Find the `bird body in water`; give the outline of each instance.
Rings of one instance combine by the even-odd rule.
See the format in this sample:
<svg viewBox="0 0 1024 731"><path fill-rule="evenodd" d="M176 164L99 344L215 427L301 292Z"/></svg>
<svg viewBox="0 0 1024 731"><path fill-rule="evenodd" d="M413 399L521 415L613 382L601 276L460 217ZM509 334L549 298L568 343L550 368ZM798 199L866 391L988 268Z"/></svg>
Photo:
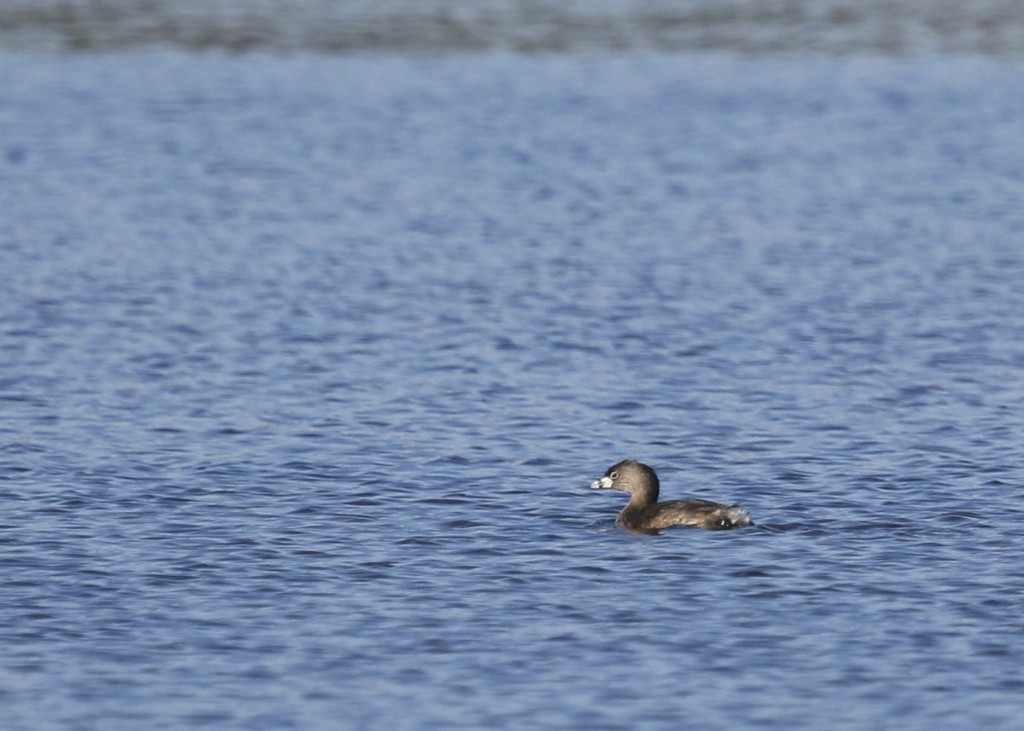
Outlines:
<svg viewBox="0 0 1024 731"><path fill-rule="evenodd" d="M753 525L753 520L746 510L736 505L726 505L706 500L691 498L658 502L660 483L655 471L645 464L632 460L624 460L610 467L602 477L591 483L591 489L617 489L630 493L630 500L618 516L615 525L636 532L652 533L668 527L680 525L715 530L723 530Z"/></svg>

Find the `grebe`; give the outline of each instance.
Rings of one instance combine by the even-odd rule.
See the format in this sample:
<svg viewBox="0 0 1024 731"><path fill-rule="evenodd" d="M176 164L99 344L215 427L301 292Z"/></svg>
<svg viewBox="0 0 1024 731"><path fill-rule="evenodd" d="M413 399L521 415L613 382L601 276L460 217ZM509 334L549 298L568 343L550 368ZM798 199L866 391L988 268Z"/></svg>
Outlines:
<svg viewBox="0 0 1024 731"><path fill-rule="evenodd" d="M624 460L610 467L602 477L590 484L593 489L617 489L630 493L630 501L618 515L616 526L637 532L654 532L671 526L682 525L714 530L723 530L753 525L753 520L746 510L736 505L730 506L706 500L691 498L658 502L660 483L655 471L645 464L632 460Z"/></svg>

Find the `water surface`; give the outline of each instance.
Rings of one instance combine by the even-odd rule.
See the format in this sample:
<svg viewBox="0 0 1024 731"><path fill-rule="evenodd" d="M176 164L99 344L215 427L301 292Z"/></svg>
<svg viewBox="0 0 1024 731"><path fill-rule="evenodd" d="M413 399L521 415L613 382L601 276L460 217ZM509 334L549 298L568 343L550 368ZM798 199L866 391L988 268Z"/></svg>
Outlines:
<svg viewBox="0 0 1024 731"><path fill-rule="evenodd" d="M956 58L907 61L689 56L348 58L166 55L5 56L0 118L0 549L0 699L6 729L287 728L860 729L1015 729L1022 711L1024 370L1024 103L1019 62ZM631 536L612 527L623 497L586 486L624 456L656 466L667 498L688 495L742 502L759 525L735 532L670 531L655 537Z"/></svg>

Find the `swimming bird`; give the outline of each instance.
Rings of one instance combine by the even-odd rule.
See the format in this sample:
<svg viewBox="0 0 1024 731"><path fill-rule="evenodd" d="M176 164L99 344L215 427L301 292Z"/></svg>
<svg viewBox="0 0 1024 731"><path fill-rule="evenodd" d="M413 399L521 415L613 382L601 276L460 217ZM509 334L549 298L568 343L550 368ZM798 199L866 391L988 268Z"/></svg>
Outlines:
<svg viewBox="0 0 1024 731"><path fill-rule="evenodd" d="M658 502L660 483L656 473L650 466L628 459L617 463L608 469L603 476L590 484L592 489L615 489L624 491L630 494L629 502L617 517L616 526L636 532L652 533L675 525L692 526L713 530L722 530L754 525L749 512L737 505L726 505L707 500L691 498Z"/></svg>

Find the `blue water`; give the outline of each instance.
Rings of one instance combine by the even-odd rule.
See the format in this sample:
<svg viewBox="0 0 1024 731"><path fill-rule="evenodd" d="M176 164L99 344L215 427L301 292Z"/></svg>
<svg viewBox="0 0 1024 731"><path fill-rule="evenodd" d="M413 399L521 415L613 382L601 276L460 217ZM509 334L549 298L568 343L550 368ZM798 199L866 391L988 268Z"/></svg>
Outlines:
<svg viewBox="0 0 1024 731"><path fill-rule="evenodd" d="M577 57L457 56L447 59L152 55L0 56L0 583L0 705L5 729L822 729L1020 729L1024 695L1024 107L1019 60L604 55ZM631 456L658 468L665 497L697 496L744 504L758 526L723 533L678 529L648 538L613 528L624 496L586 487L611 464Z"/></svg>

